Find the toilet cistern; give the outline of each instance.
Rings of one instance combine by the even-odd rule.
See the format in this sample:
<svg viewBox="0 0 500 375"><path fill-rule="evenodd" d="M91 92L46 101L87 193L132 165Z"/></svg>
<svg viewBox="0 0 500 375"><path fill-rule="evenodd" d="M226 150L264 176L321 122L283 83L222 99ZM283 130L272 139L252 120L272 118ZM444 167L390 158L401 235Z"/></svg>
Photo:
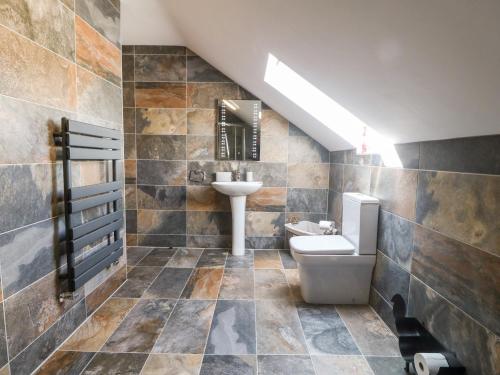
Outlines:
<svg viewBox="0 0 500 375"><path fill-rule="evenodd" d="M230 182L212 182L212 187L219 192L229 196L231 205L232 215L232 255L244 255L245 251L245 216L246 196L256 192L262 187L263 183L258 181L232 181Z"/></svg>

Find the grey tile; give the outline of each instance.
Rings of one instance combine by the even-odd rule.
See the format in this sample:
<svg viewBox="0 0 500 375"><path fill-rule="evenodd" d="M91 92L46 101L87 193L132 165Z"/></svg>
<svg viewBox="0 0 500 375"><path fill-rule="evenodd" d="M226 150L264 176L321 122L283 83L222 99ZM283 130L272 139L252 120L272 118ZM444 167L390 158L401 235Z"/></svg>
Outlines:
<svg viewBox="0 0 500 375"><path fill-rule="evenodd" d="M186 234L186 213L182 211L149 210L137 210L137 233L144 234Z"/></svg>
<svg viewBox="0 0 500 375"><path fill-rule="evenodd" d="M343 192L343 166L338 164L330 164L329 177L329 189L340 193Z"/></svg>
<svg viewBox="0 0 500 375"><path fill-rule="evenodd" d="M223 277L218 298L221 299L253 299L254 295L254 273L252 269L232 268L228 268L226 266Z"/></svg>
<svg viewBox="0 0 500 375"><path fill-rule="evenodd" d="M82 375L116 374L138 375L140 372L148 356L147 354L133 353L97 353L85 370L83 371Z"/></svg>
<svg viewBox="0 0 500 375"><path fill-rule="evenodd" d="M192 271L190 268L164 268L144 294L144 298L179 298L180 295L185 286Z"/></svg>
<svg viewBox="0 0 500 375"><path fill-rule="evenodd" d="M188 235L187 238L187 246L197 248L227 248L231 247L232 242L231 235Z"/></svg>
<svg viewBox="0 0 500 375"><path fill-rule="evenodd" d="M378 251L377 253L377 257L372 280L372 286L382 295L385 300L390 301L395 294L399 294L403 297L405 301L408 301L408 293L410 273L402 268L396 263L389 258Z"/></svg>
<svg viewBox="0 0 500 375"><path fill-rule="evenodd" d="M239 167L243 170L248 170L253 172L254 176L254 180L258 181L262 181L264 187L286 187L287 181L287 163L263 163L245 162L241 162Z"/></svg>
<svg viewBox="0 0 500 375"><path fill-rule="evenodd" d="M134 57L133 55L123 54L122 57L122 80L125 81L134 81ZM135 125L134 128L135 130Z"/></svg>
<svg viewBox="0 0 500 375"><path fill-rule="evenodd" d="M197 263L196 267L224 267L226 259L228 253L227 250L219 249L207 249L203 251L203 252Z"/></svg>
<svg viewBox="0 0 500 375"><path fill-rule="evenodd" d="M500 334L500 302L500 258L420 226L416 226L415 233L415 245L411 273L417 278L489 329Z"/></svg>
<svg viewBox="0 0 500 375"><path fill-rule="evenodd" d="M420 171L418 178L418 183L416 213L416 221L426 227L433 229L446 235L500 256L500 245L498 233L498 228L500 224L498 211L500 196L500 176L493 176L440 172L428 172Z"/></svg>
<svg viewBox="0 0 500 375"><path fill-rule="evenodd" d="M10 29L15 31L58 54L72 61L75 59L75 43L74 36L75 30L73 17L73 13L58 2L52 1L40 1L36 3L25 2L21 4L15 1L4 1L4 9L0 14L0 23Z"/></svg>
<svg viewBox="0 0 500 375"><path fill-rule="evenodd" d="M154 81L156 82L161 81L185 81L186 77L186 57L175 55L145 55L135 54L135 80L143 82Z"/></svg>
<svg viewBox="0 0 500 375"><path fill-rule="evenodd" d="M122 120L122 103L124 99L122 94L122 90L117 86L97 76L82 68L77 67L77 79L76 83L77 93L77 108L79 120L87 118L91 119L95 118L114 123L115 128L121 128ZM96 120L90 120L93 122Z"/></svg>
<svg viewBox="0 0 500 375"><path fill-rule="evenodd" d="M254 251L252 250L245 250L245 254L242 256L235 256L230 253L229 253L227 258L226 260L225 267L226 269L235 268L253 268L254 262Z"/></svg>
<svg viewBox="0 0 500 375"><path fill-rule="evenodd" d="M165 160L186 160L186 136L182 135L139 135L136 136L137 140L137 158L140 159Z"/></svg>
<svg viewBox="0 0 500 375"><path fill-rule="evenodd" d="M230 212L219 212L197 211L187 211L187 233L191 235L232 235L232 220Z"/></svg>
<svg viewBox="0 0 500 375"><path fill-rule="evenodd" d="M251 249L284 249L284 237L272 236L274 237L246 237L245 242L245 247Z"/></svg>
<svg viewBox="0 0 500 375"><path fill-rule="evenodd" d="M120 12L115 8L106 0L76 0L75 12L94 28L112 42L119 47L120 45Z"/></svg>
<svg viewBox="0 0 500 375"><path fill-rule="evenodd" d="M122 94L123 96L122 101L123 107L135 107L135 84L132 82L123 82L122 85Z"/></svg>
<svg viewBox="0 0 500 375"><path fill-rule="evenodd" d="M345 375L374 375L368 364L363 356L348 356L326 355L320 355L322 356L313 355L312 359L316 373L316 375L328 375L332 374Z"/></svg>
<svg viewBox="0 0 500 375"><path fill-rule="evenodd" d="M341 164L345 164L345 159L344 154L345 156L345 151L341 150L342 151L334 151L330 152L330 163Z"/></svg>
<svg viewBox="0 0 500 375"><path fill-rule="evenodd" d="M399 356L400 352L397 338L369 306L355 305L349 306L337 306L337 310L355 341L359 349L363 355Z"/></svg>
<svg viewBox="0 0 500 375"><path fill-rule="evenodd" d="M137 244L140 246L163 247L186 247L186 235L175 235L153 234L137 234Z"/></svg>
<svg viewBox="0 0 500 375"><path fill-rule="evenodd" d="M325 213L327 212L328 193L328 189L307 189L292 188L288 189L287 204L287 210L293 212L302 212Z"/></svg>
<svg viewBox="0 0 500 375"><path fill-rule="evenodd" d="M126 210L125 213L126 224L125 228L127 233L137 233L137 210Z"/></svg>
<svg viewBox="0 0 500 375"><path fill-rule="evenodd" d="M176 46L154 45L135 45L135 54L157 54L178 55L186 55L186 48L182 46Z"/></svg>
<svg viewBox="0 0 500 375"><path fill-rule="evenodd" d="M175 253L176 251L175 249L161 248L154 248L151 252L143 258L138 264L140 266L157 266L161 267L165 266Z"/></svg>
<svg viewBox="0 0 500 375"><path fill-rule="evenodd" d="M174 300L158 300L142 300L138 302L103 346L102 351L111 352L142 352L149 353L151 350L164 325L168 319L172 311L176 301Z"/></svg>
<svg viewBox="0 0 500 375"><path fill-rule="evenodd" d="M410 299L408 315L416 317L448 350L455 352L458 358L467 369L467 373L478 374L494 374L498 369L498 337L474 321L467 315L445 300L438 294L413 277L412 276L410 288Z"/></svg>
<svg viewBox="0 0 500 375"><path fill-rule="evenodd" d="M304 336L298 316L296 308L294 304L285 300L261 300L256 302L257 351L260 354L306 354L307 352Z"/></svg>
<svg viewBox="0 0 500 375"><path fill-rule="evenodd" d="M205 355L203 359L200 375L211 375L215 374L222 375L257 375L257 369L256 356L250 355L242 355L238 356L228 355Z"/></svg>
<svg viewBox="0 0 500 375"><path fill-rule="evenodd" d="M295 125L291 123L289 123L289 131L288 135L291 136L307 136L307 134Z"/></svg>
<svg viewBox="0 0 500 375"><path fill-rule="evenodd" d="M414 224L411 222L400 217L383 210L379 210L377 248L390 258L409 271L411 264L413 246L414 228Z"/></svg>
<svg viewBox="0 0 500 375"><path fill-rule="evenodd" d="M196 354L203 353L209 330L216 302L210 301L180 300L175 307L170 318L155 345L153 352L158 353L187 353Z"/></svg>
<svg viewBox="0 0 500 375"><path fill-rule="evenodd" d="M370 289L369 302L370 306L372 306L377 313L386 324L390 328L392 332L396 334L397 332L396 328L392 309L393 307L392 303L386 301L372 286Z"/></svg>
<svg viewBox="0 0 500 375"><path fill-rule="evenodd" d="M134 54L135 48L135 46L133 45L122 45L122 54Z"/></svg>
<svg viewBox="0 0 500 375"><path fill-rule="evenodd" d="M7 346L6 337L6 333L4 315L4 308L3 303L0 303L0 357L0 368L4 366L8 361Z"/></svg>
<svg viewBox="0 0 500 375"><path fill-rule="evenodd" d="M70 116L69 113L53 109L43 106L26 102L5 96L0 97L0 121L2 121L2 137L0 140L0 147L2 150L0 157L0 164L42 163L55 160L57 148L55 147L54 140L47 136L47 132L54 132L59 131L60 127L61 118Z"/></svg>
<svg viewBox="0 0 500 375"><path fill-rule="evenodd" d="M55 350L86 318L85 304L82 300L74 306L64 315L25 349L10 362L10 366L11 374L29 374L47 358L49 354Z"/></svg>
<svg viewBox="0 0 500 375"><path fill-rule="evenodd" d="M370 177L372 172L372 168L363 166L348 165L344 165L343 168L342 188L342 192L359 192L365 194L370 194ZM339 188L337 185L337 189Z"/></svg>
<svg viewBox="0 0 500 375"><path fill-rule="evenodd" d="M386 168L373 168L371 175L371 183L370 194L379 199L381 208L410 220L415 220L415 206L417 186L417 171L413 170Z"/></svg>
<svg viewBox="0 0 500 375"><path fill-rule="evenodd" d="M290 252L291 251L285 250L280 250L279 252L281 259L282 264L284 269L293 269L297 268L297 265Z"/></svg>
<svg viewBox="0 0 500 375"><path fill-rule="evenodd" d="M451 139L425 142L420 142L420 169L442 171L450 171L468 173L475 173L500 175L500 156L498 152L498 148L500 143L500 135L487 136Z"/></svg>
<svg viewBox="0 0 500 375"><path fill-rule="evenodd" d="M288 161L289 163L304 162L329 163L329 151L321 145L318 142L307 136L307 137L294 136L289 138L288 143L289 141L288 150L289 148Z"/></svg>
<svg viewBox="0 0 500 375"><path fill-rule="evenodd" d="M47 332L51 326L82 300L84 293L82 289L76 291L73 299L68 299L61 303L59 301L58 296L60 288L60 280L56 271L54 271L34 283L29 287L21 290L4 301L5 317L8 334L7 338L8 342L9 352L13 358L42 334Z"/></svg>
<svg viewBox="0 0 500 375"><path fill-rule="evenodd" d="M54 254L64 254L59 245L60 241L64 238L64 224L62 220L46 220L46 221L6 233L0 236L0 265L2 273L2 282L4 298L6 298L51 272L60 263L59 259L55 259ZM23 249L22 253L18 249Z"/></svg>
<svg viewBox="0 0 500 375"><path fill-rule="evenodd" d="M187 78L188 82L232 82L231 80L215 68L200 57L198 56L187 56Z"/></svg>
<svg viewBox="0 0 500 375"><path fill-rule="evenodd" d="M409 374L405 371L405 362L402 358L398 357L378 357L380 356L372 357L367 356L366 359L372 370L375 375L405 375Z"/></svg>
<svg viewBox="0 0 500 375"><path fill-rule="evenodd" d="M201 249L177 249L174 255L167 264L168 267L183 268L194 268L198 260L201 255L202 251Z"/></svg>
<svg viewBox="0 0 500 375"><path fill-rule="evenodd" d="M310 357L303 355L258 355L258 362L259 374L266 375L286 375L290 374L299 375L315 375L314 368Z"/></svg>
<svg viewBox="0 0 500 375"><path fill-rule="evenodd" d="M320 305L298 304L297 308L299 316L304 332L310 354L326 354L357 355L360 353L351 335L336 310L334 306Z"/></svg>
<svg viewBox="0 0 500 375"><path fill-rule="evenodd" d="M285 235L285 214L282 212L245 212L245 234L249 237L273 237L275 236L280 237Z"/></svg>
<svg viewBox="0 0 500 375"><path fill-rule="evenodd" d="M114 295L116 297L135 298L140 298L143 294L145 290L149 287L153 280L157 277L161 270L161 267L134 267L127 275L127 279L118 290L117 290Z"/></svg>
<svg viewBox="0 0 500 375"><path fill-rule="evenodd" d="M231 355L240 354L256 354L255 317L255 301L249 301L219 300L216 306L206 347L205 354Z"/></svg>
<svg viewBox="0 0 500 375"><path fill-rule="evenodd" d="M255 299L290 299L290 291L284 272L280 269L255 269Z"/></svg>
<svg viewBox="0 0 500 375"><path fill-rule="evenodd" d="M416 142L414 143L396 144L395 147L396 152L401 163L403 168L418 169L421 156L420 157L421 149L421 143Z"/></svg>
<svg viewBox="0 0 500 375"><path fill-rule="evenodd" d="M179 210L185 210L186 206L186 186L159 186L137 185L137 204L139 209L156 209Z"/></svg>
<svg viewBox="0 0 500 375"><path fill-rule="evenodd" d="M59 184L62 170L60 164L35 164L33 165L9 165L0 167L0 210L3 214L0 217L0 233L4 232L47 219L57 214L55 203L60 193L60 188L56 191L54 186L63 186Z"/></svg>
<svg viewBox="0 0 500 375"><path fill-rule="evenodd" d="M137 160L137 181L138 185L184 185L186 182L186 164L182 161L171 161L149 160Z"/></svg>

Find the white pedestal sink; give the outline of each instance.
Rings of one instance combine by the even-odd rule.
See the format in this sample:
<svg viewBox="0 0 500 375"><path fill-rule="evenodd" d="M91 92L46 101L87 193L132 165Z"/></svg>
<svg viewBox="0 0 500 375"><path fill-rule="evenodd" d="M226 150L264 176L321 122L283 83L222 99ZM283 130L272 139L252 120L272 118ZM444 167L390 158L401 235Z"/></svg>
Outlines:
<svg viewBox="0 0 500 375"><path fill-rule="evenodd" d="M213 182L212 187L219 192L229 196L232 210L232 254L242 256L245 252L245 216L246 196L259 190L262 186L262 182L232 181L234 182Z"/></svg>

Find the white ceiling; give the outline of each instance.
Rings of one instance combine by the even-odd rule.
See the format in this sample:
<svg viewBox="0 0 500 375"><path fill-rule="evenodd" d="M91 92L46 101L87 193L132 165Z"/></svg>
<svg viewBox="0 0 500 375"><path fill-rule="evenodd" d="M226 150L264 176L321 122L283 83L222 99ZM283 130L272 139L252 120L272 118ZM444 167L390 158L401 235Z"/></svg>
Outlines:
<svg viewBox="0 0 500 375"><path fill-rule="evenodd" d="M490 0L232 0L122 0L122 43L127 44L149 44L186 45L228 76L246 88L331 150L347 148L345 141L263 81L268 52L271 53L371 127L397 143L500 133L500 0Z"/></svg>

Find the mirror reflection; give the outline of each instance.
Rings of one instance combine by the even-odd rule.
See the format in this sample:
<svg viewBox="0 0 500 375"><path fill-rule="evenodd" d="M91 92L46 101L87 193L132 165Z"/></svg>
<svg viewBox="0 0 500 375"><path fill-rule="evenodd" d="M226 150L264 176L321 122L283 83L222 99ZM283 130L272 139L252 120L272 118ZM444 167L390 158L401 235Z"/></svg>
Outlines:
<svg viewBox="0 0 500 375"><path fill-rule="evenodd" d="M260 160L260 133L261 111L261 101L257 100L243 100L223 99L218 101L217 145L217 159L222 160L252 160L256 161Z"/></svg>

